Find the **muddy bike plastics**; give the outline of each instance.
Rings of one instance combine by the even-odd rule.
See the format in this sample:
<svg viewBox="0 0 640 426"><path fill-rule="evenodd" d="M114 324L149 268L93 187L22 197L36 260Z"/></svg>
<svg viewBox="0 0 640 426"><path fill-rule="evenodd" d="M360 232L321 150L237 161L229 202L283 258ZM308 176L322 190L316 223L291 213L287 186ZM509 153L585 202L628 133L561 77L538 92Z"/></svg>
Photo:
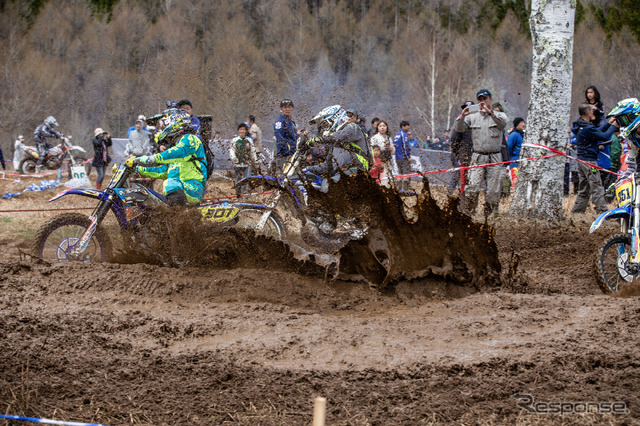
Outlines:
<svg viewBox="0 0 640 426"><path fill-rule="evenodd" d="M49 202L58 200L68 195L76 195L96 199L98 203L89 217L79 213L65 213L52 218L41 226L37 232L33 247L34 254L47 261L54 262L76 261L81 262L102 262L109 261L112 255L112 243L109 233L101 224L110 211L114 214L121 232L143 244L146 220L160 212L167 203L166 198L152 189L131 181L129 177L135 172L135 168L123 164L118 166L105 190L89 189L68 189L56 195ZM212 200L193 207L200 213L202 221L209 222L216 225L254 228L256 223L262 215L264 207L259 205ZM284 238L284 227L278 214L272 214L260 232L278 239Z"/></svg>
<svg viewBox="0 0 640 426"><path fill-rule="evenodd" d="M628 177L620 180L615 185L615 193L618 207L603 213L598 216L590 227L590 232L594 232L607 220L620 220L620 233L608 238L601 247L597 248L594 270L596 280L603 292L609 294L619 292L626 283L638 282L640 275L640 198L639 194L640 174L635 173Z"/></svg>

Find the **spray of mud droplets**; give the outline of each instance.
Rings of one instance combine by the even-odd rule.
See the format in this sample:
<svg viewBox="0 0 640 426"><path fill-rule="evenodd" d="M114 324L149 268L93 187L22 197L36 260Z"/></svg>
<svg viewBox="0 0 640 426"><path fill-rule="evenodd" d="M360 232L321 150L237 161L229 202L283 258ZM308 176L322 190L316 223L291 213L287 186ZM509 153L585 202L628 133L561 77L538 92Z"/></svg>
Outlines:
<svg viewBox="0 0 640 426"><path fill-rule="evenodd" d="M351 241L336 252L335 264L326 261L315 263L320 257L313 254L302 258L285 243L242 229L202 222L196 209L171 209L168 214L157 214L144 224L143 247L132 245L115 260L121 263L141 262L179 266L183 264L222 268L253 268L285 271L317 276L336 276L342 279L366 280L370 285L380 288L399 281L429 276L437 276L457 282L481 286L499 285L501 268L498 258L498 249L493 237L493 228L485 224L478 224L457 210L457 199L452 199L442 210L432 197L426 179L413 212L413 221L406 218L402 199L394 190L377 184L364 173L352 176L344 176L325 193L309 188L309 209L319 208L328 213L349 218L358 218L370 228L363 239Z"/></svg>

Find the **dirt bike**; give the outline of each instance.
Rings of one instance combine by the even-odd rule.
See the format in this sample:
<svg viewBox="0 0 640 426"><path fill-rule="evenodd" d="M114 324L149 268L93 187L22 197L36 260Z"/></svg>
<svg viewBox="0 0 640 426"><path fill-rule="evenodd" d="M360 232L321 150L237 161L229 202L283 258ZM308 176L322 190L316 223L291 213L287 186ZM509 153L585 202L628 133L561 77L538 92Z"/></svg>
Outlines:
<svg viewBox="0 0 640 426"><path fill-rule="evenodd" d="M277 215L277 207L284 203L295 218L302 222L301 236L304 242L320 252L333 253L349 241L362 239L366 235L368 227L356 218L345 218L327 213L320 209L310 207L308 201L308 188L312 187L326 193L331 182L337 182L340 178L340 173L328 178L314 174L303 169L302 161L305 156L303 148L304 142L301 137L298 142L298 148L286 164L283 171L283 177L260 175L252 176L242 179L236 183L236 188L247 184L252 187L263 185L274 189L270 198L265 204L259 205L263 212L262 216L255 226L256 231L262 230L272 215Z"/></svg>
<svg viewBox="0 0 640 426"><path fill-rule="evenodd" d="M620 221L621 233L608 238L602 247L598 248L595 263L594 271L596 280L603 292L607 294L619 292L624 284L633 282L640 278L640 199L639 195L640 174L636 173L615 183L615 194L619 207L600 214L590 227L590 233L594 232L607 220L615 219Z"/></svg>
<svg viewBox="0 0 640 426"><path fill-rule="evenodd" d="M85 149L76 145L72 145L69 141L71 136L63 137L61 143L51 148L46 152L43 164L45 169L50 170L56 170L61 168L66 158L69 157L71 165L75 165L80 161L86 160ZM18 168L19 173L24 174L32 174L36 172L36 167L39 157L38 150L32 146L24 146L25 156L21 161ZM72 151L76 151L75 157Z"/></svg>
<svg viewBox="0 0 640 426"><path fill-rule="evenodd" d="M130 176L136 173L135 168L124 164L114 167L114 174L104 191L93 189L68 189L56 195L49 202L74 194L95 199L99 201L90 217L77 213L66 213L53 218L41 226L37 232L33 246L34 253L44 260L52 262L77 261L82 262L99 261L106 262L111 258L113 246L109 234L102 224L109 211L113 212L122 234L135 243L143 243L146 220L160 212L167 202L165 197L149 188L134 182L130 182ZM194 207L200 213L202 221L228 226L251 227L261 218L265 208L263 206L244 203L228 203L214 200L202 203ZM284 236L283 222L277 214L271 214L260 232L281 240Z"/></svg>

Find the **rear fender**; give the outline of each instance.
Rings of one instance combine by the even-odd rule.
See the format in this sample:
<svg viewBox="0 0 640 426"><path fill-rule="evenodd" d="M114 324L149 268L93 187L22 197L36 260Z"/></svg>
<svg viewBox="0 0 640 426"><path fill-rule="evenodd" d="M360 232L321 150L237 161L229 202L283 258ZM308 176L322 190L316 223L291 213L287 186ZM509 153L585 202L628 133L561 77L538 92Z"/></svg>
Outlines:
<svg viewBox="0 0 640 426"><path fill-rule="evenodd" d="M623 218L632 216L632 208L616 208L600 214L594 221L591 226L589 232L592 233L596 230L603 224L605 220Z"/></svg>
<svg viewBox="0 0 640 426"><path fill-rule="evenodd" d="M77 150L83 152L87 152L83 147L75 145L73 145L68 148L71 150Z"/></svg>

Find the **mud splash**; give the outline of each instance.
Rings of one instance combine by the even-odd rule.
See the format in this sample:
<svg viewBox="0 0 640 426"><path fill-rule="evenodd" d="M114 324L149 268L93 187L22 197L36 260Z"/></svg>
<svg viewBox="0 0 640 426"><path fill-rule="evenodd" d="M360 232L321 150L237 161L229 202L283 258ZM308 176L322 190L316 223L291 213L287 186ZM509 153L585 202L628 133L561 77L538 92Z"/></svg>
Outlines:
<svg viewBox="0 0 640 426"><path fill-rule="evenodd" d="M425 177L422 193L417 194L417 203L413 211L415 220L406 218L403 200L395 190L378 184L364 174L342 176L338 183L332 185L326 194L310 188L310 208L321 208L333 214L360 218L371 227L364 239L350 242L339 251L340 273L344 276L360 276L380 288L403 279L412 279L433 275L463 283L472 283L479 286L499 285L501 268L493 228L486 224L477 224L468 216L458 211L458 200L452 197L444 208L440 208L431 195L428 181Z"/></svg>
<svg viewBox="0 0 640 426"><path fill-rule="evenodd" d="M308 187L309 209L320 209L329 214L358 219L369 227L367 234L363 239L350 241L331 257L302 250L297 246L256 234L252 231L202 222L197 210L170 209L164 214L155 215L144 224L143 234L137 237L142 244L130 244L114 260L119 263L148 263L175 266L189 265L232 269L249 267L352 280L363 280L379 289L396 282L435 275L455 282L483 286L499 285L501 268L493 228L485 224L474 223L471 218L458 211L458 200L453 198L441 209L431 195L427 179L412 211L412 218L406 217L404 202L394 189L381 186L364 174L349 176L344 176L324 193Z"/></svg>
<svg viewBox="0 0 640 426"><path fill-rule="evenodd" d="M243 229L202 221L199 211L192 209L178 208L169 208L148 218L137 235L127 234L124 249L115 255L112 262L126 264L145 263L172 267L187 266L231 269L250 268L288 272L309 276L326 276L337 266L326 262L321 262L313 255L302 256L294 251L284 242L258 234L249 229ZM133 242L133 238L141 243Z"/></svg>

